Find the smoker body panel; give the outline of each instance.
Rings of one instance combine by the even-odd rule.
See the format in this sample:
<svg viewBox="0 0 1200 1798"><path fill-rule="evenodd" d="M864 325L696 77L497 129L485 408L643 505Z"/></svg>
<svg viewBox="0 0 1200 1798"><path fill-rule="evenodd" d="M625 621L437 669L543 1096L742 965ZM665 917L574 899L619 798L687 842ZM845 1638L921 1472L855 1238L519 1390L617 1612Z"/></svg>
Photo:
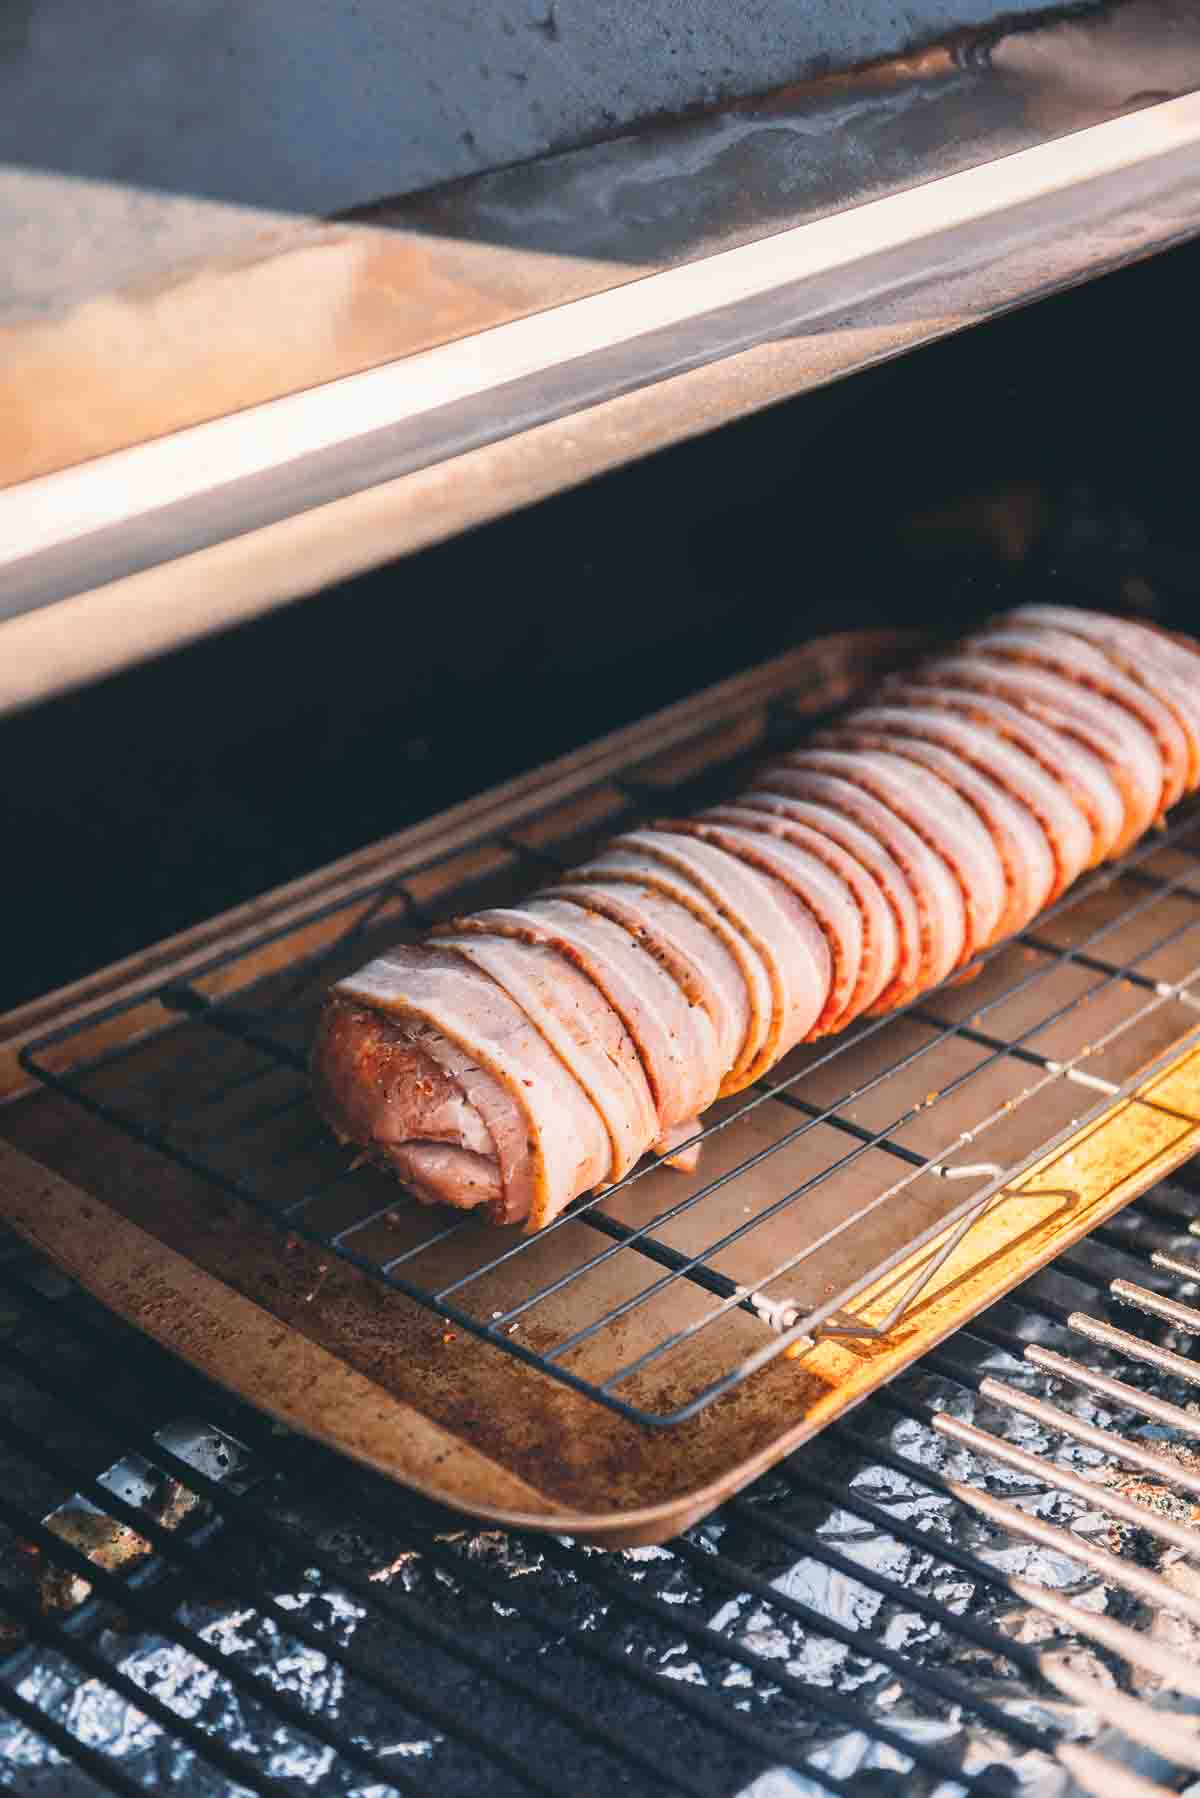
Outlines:
<svg viewBox="0 0 1200 1798"><path fill-rule="evenodd" d="M778 403L1190 238L1200 217L1193 146L1200 53L1195 10L1167 0L1136 0L1128 6L965 39L812 84L802 83L335 218L269 218L257 233L212 223L197 255L171 258L165 226L120 278L79 268L74 209L58 225L70 255L60 269L47 211L18 198L34 285L0 313L5 372L0 379L0 711L22 707L277 607ZM772 263L746 288L722 282L731 257Z"/></svg>

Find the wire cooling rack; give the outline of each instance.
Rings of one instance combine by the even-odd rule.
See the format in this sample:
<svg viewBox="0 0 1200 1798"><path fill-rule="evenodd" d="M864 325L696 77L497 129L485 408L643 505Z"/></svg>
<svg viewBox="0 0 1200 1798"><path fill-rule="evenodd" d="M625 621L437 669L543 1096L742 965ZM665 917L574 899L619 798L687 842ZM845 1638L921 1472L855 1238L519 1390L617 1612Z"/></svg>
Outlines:
<svg viewBox="0 0 1200 1798"><path fill-rule="evenodd" d="M487 832L327 909L323 948L225 1001L204 990L205 979L246 951L245 941L149 996L173 1024L152 1039L92 1053L98 1028L149 1002L145 992L26 1045L21 1061L39 1081L270 1221L285 1253L299 1242L346 1263L458 1332L480 1339L628 1418L658 1430L692 1418L782 1353L800 1357L825 1334L866 1341L894 1329L949 1253L1006 1193L1022 1169L1134 1090L1149 1063L1186 1046L1200 1019L1200 810L1190 808L1121 863L1084 878L1020 937L983 955L973 976L926 995L906 1010L794 1052L761 1084L706 1114L698 1172L681 1176L652 1157L530 1238L414 1201L389 1177L336 1145L310 1109L307 1050L324 988L389 942L469 907L506 901L584 857L609 835L652 817L707 803L735 787L752 758L793 744L806 730L786 700L655 759L604 777L562 803L501 832ZM854 1311L854 1300L928 1243L931 1252L874 1324ZM1066 1187L1040 1195L1069 1208L1074 1194Z"/></svg>

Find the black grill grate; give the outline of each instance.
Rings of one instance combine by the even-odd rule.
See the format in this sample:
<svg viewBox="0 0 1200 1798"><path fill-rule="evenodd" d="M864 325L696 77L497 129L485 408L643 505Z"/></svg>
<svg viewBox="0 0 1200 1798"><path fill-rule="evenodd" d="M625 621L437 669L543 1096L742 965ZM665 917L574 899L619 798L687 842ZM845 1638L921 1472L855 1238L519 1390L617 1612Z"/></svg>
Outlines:
<svg viewBox="0 0 1200 1798"><path fill-rule="evenodd" d="M0 1603L8 1649L0 1678L0 1786L26 1793L142 1792L391 1794L686 1793L701 1798L781 1790L791 1793L1016 1793L1017 1773L1050 1775L1065 1744L1091 1726L1046 1683L1045 1643L1029 1628L1021 1577L1043 1580L1050 1597L1104 1598L1083 1616L1142 1624L1154 1613L1086 1570L1096 1538L1077 1534L1058 1557L1021 1544L1004 1507L1036 1528L1080 1527L1120 1499L1096 1484L1083 1502L1063 1486L1098 1466L1073 1448L1073 1435L1098 1421L1085 1384L1118 1372L1133 1384L1101 1414L1111 1459L1161 1451L1166 1433L1139 1410L1185 1401L1192 1386L1171 1374L1169 1356L1189 1343L1135 1310L1142 1361L1086 1343L1120 1293L1178 1294L1163 1257L1192 1268L1187 1229L1200 1201L1180 1186L1162 1189L982 1319L845 1423L667 1548L612 1553L470 1529L324 1451L276 1432L44 1270L15 1244L0 1269L0 1468ZM175 1527L94 1477L94 1468L140 1455L198 1501ZM215 1478L163 1447L156 1430L185 1414L243 1448L233 1475ZM83 1500L142 1538L143 1552L119 1554L59 1533ZM997 1374L1024 1399L1060 1393L1048 1427L993 1398ZM1034 1448L1038 1476L1005 1467L1002 1454ZM1128 1684L1118 1656L1102 1653L1091 1669ZM1153 1581L1140 1548L1122 1577ZM967 1510L963 1482L1002 1519ZM1039 1355L1076 1382L1067 1388L1034 1365ZM1181 1459L1177 1481L1195 1483L1194 1460ZM64 1590L63 1573L91 1587Z"/></svg>
<svg viewBox="0 0 1200 1798"><path fill-rule="evenodd" d="M305 1056L322 985L409 927L497 898L582 855L591 843L649 815L698 805L733 786L745 757L674 787L608 779L576 803L576 814L608 791L614 802L585 831L535 818L503 836L479 837L466 852L493 868L483 883L442 878L436 903L422 902L422 884L461 864L464 851L417 868L345 903L346 929L316 958L227 1002L213 1002L202 983L240 950L157 992L160 1015L178 1026L151 1044L87 1054L96 1024L147 1003L145 996L26 1048L24 1065L44 1083L267 1217L281 1231L343 1260L446 1320L644 1425L660 1429L692 1417L782 1352L798 1352L821 1331L857 1332L853 1299L920 1245L980 1214L1031 1159L1131 1089L1150 1059L1196 1035L1200 971L1200 811L1193 807L1121 863L1081 880L1019 940L988 953L974 985L944 988L907 1010L796 1053L752 1093L715 1108L703 1133L717 1170L684 1180L649 1159L608 1192L581 1202L532 1239L412 1205L390 1178L333 1148L308 1109ZM767 740L778 748L798 735L794 710L776 707ZM802 1229L823 1204L832 1210L827 1227Z"/></svg>

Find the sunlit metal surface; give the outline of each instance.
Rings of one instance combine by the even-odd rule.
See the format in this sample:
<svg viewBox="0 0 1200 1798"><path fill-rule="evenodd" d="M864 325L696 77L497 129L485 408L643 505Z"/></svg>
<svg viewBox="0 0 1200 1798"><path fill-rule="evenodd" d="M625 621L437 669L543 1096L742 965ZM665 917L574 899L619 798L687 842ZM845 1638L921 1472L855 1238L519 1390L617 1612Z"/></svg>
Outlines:
<svg viewBox="0 0 1200 1798"><path fill-rule="evenodd" d="M23 704L236 621L645 454L1187 237L1200 214L1190 99L1163 95L1200 84L1200 22L1192 10L1141 0L1098 25L1079 20L1002 39L976 67L946 52L704 115L333 223L292 225L251 256L217 256L127 291L6 327L0 463L16 486L0 498L2 707Z"/></svg>

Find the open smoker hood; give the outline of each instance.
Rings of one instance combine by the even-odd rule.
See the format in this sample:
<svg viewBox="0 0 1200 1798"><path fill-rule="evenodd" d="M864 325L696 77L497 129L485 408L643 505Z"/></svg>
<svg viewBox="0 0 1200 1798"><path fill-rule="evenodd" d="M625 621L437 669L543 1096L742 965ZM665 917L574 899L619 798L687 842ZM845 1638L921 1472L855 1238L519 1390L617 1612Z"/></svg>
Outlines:
<svg viewBox="0 0 1200 1798"><path fill-rule="evenodd" d="M0 413L15 423L0 448L0 709L15 709L249 617L726 422L1193 235L1200 216L1200 20L1191 6L1136 1L974 36L863 70L716 107L329 220L275 217L253 240L212 218L183 261L184 235L114 229L118 289L94 234L66 261L61 181L20 207L19 266L41 272L9 301ZM982 23L964 7L921 26ZM570 55L569 17L546 14Z"/></svg>

